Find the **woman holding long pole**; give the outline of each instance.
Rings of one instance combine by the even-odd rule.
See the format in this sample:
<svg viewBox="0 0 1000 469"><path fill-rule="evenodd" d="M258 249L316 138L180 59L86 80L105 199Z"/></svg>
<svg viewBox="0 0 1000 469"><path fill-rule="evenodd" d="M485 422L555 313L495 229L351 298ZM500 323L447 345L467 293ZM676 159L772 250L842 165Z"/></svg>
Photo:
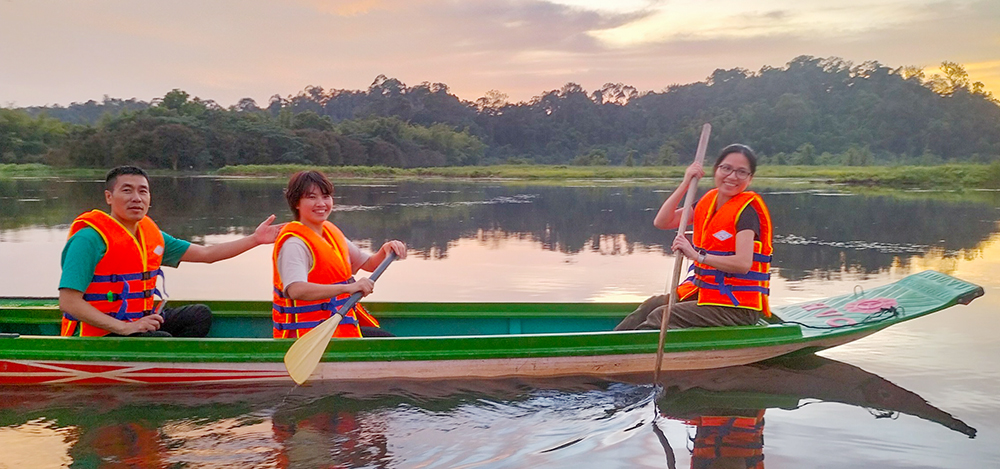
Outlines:
<svg viewBox="0 0 1000 469"><path fill-rule="evenodd" d="M683 234L685 227L679 227L683 209L678 207L692 181L705 174L701 164L695 163L688 167L681 184L662 205L654 220L654 226L663 230L679 229L671 248L694 262L692 276L677 287L678 300L669 313L668 328L753 325L763 316L768 316L769 274L772 249L772 226L768 209L759 195L748 190L758 163L754 152L746 145L734 144L724 148L713 167L715 187L700 199L693 212L693 241L689 241ZM658 295L647 300L621 322L614 330L658 329L667 304L668 295Z"/></svg>

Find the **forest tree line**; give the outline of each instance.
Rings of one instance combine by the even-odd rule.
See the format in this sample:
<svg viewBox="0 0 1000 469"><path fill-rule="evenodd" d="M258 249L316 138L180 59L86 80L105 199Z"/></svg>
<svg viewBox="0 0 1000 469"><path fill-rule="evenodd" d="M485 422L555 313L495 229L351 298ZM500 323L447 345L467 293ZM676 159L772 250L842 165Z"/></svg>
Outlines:
<svg viewBox="0 0 1000 469"><path fill-rule="evenodd" d="M54 165L96 167L135 163L155 168L204 169L243 164L375 165L409 167L511 163L649 165L672 165L694 152L701 123L713 124L712 149L737 141L755 147L765 164L829 165L930 164L945 162L990 162L1000 160L1000 105L980 82L972 82L961 65L945 61L941 74L926 76L919 67L889 67L873 61L856 65L842 59L801 56L778 68L716 70L702 82L670 86L659 92L642 92L628 85L610 83L590 93L572 82L523 102L512 103L498 90L473 101L460 100L444 83L423 83L410 87L396 79L379 75L367 90L324 89L313 85L292 96L274 95L264 106L247 97L227 108L176 89L151 102L105 98L103 102L0 110L0 163L40 162Z"/></svg>

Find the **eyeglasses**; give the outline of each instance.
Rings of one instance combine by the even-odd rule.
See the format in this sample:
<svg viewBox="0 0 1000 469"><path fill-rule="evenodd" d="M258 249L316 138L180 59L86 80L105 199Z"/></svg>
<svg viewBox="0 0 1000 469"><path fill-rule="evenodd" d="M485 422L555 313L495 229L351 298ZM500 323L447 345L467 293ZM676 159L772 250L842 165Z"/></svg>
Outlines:
<svg viewBox="0 0 1000 469"><path fill-rule="evenodd" d="M742 168L738 169L731 166L727 164L724 164L717 167L716 171L724 177L734 172L736 177L739 180L744 180L748 178L752 173L747 170Z"/></svg>

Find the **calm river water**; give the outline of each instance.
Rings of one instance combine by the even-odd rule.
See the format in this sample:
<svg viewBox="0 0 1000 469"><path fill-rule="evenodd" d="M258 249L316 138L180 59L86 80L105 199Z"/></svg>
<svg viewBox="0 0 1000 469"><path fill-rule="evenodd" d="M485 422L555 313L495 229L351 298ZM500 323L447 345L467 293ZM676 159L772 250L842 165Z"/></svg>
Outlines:
<svg viewBox="0 0 1000 469"><path fill-rule="evenodd" d="M757 179L754 184L771 208L776 237L771 300L780 305L870 288L925 269L935 269L984 286L986 296L809 358L719 370L666 375L662 394L654 386L580 378L542 381L402 382L307 387L0 389L0 468L97 467L375 467L379 468L690 467L695 437L713 415L764 416L752 437L763 435L764 465L774 468L830 467L931 468L1000 467L1000 317L1000 193L905 192L888 195L852 195L819 183L779 184ZM333 221L363 248L396 238L407 241L412 256L387 270L371 299L381 301L640 301L665 289L674 260L664 248L673 235L652 228L651 217L675 182L553 185L488 182L335 182L338 207ZM106 207L99 181L0 180L0 296L55 296L60 255L70 220L85 210ZM284 181L204 178L154 178L151 215L169 234L201 243L219 243L247 233L271 213L290 219L281 191ZM259 247L239 257L212 265L184 265L167 273L171 297L191 299L270 299L270 247ZM741 467L719 459L714 467Z"/></svg>

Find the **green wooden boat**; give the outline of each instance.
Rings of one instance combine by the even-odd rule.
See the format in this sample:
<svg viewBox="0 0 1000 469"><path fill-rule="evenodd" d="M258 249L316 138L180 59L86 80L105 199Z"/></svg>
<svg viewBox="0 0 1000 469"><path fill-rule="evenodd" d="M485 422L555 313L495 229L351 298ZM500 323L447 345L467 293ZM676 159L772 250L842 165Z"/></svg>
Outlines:
<svg viewBox="0 0 1000 469"><path fill-rule="evenodd" d="M622 303L370 303L365 304L397 338L333 339L310 381L405 379L431 380L473 378L583 376L611 377L620 375L650 373L654 368L658 331L611 332L615 324L638 305ZM247 301L207 301L215 315L210 337L202 339L164 338L104 338L58 337L60 315L54 299L4 298L0 300L0 385L59 384L159 384L244 382L291 382L284 368L283 357L293 341L271 339L270 303ZM877 288L775 309L771 323L752 326L670 330L664 350L663 370L710 369L751 363L795 353L808 353L856 340L896 323L969 302L984 293L982 287L933 271L925 271Z"/></svg>

